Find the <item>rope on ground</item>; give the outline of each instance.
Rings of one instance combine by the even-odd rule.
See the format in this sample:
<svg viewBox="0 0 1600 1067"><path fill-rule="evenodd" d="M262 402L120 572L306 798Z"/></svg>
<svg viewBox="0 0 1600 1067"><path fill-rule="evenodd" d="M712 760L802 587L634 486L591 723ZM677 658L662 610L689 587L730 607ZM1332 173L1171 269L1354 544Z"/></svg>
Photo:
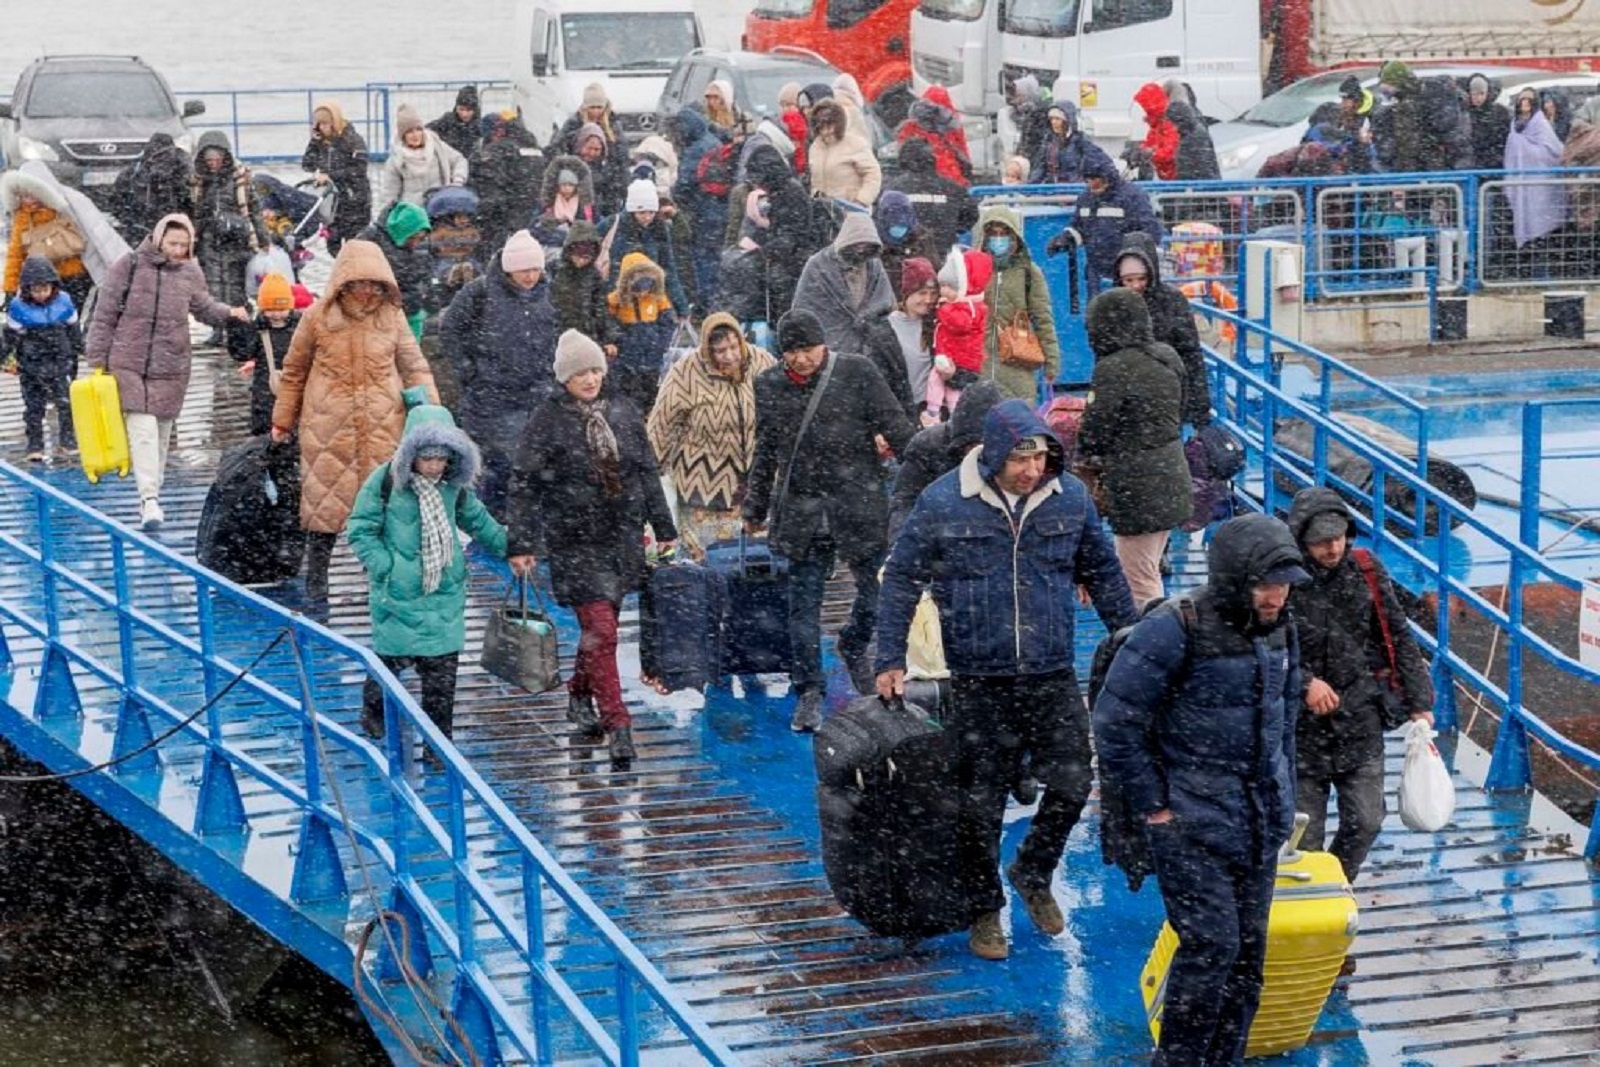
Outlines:
<svg viewBox="0 0 1600 1067"><path fill-rule="evenodd" d="M287 638L292 637L291 629L284 626L247 666L231 677L221 689L191 714L151 740L124 754L95 765L67 772L32 775L0 776L0 784L26 784L64 781L103 772L147 753L190 726L231 692L246 676L250 674Z"/></svg>
<svg viewBox="0 0 1600 1067"><path fill-rule="evenodd" d="M1488 706L1482 691L1468 688L1458 681L1457 686L1467 693L1473 704L1473 711L1463 731L1470 737L1480 713L1485 714L1499 726L1503 718ZM1575 779L1592 789L1600 792L1600 782L1588 776L1559 752L1539 741L1556 764ZM1562 533L1540 549L1541 556L1551 551L1582 528L1592 525L1600 530L1600 516L1579 517ZM1489 678L1496 656L1502 631L1497 625L1493 631L1486 661L1481 673L1484 678ZM1508 575L1508 582L1502 583L1496 609L1503 614L1506 609L1510 584Z"/></svg>
<svg viewBox="0 0 1600 1067"><path fill-rule="evenodd" d="M365 986L364 963L367 947L374 927L383 934L386 946L399 969L408 991L442 1051L455 1063L481 1067L481 1062L463 1027L423 977L415 972L406 953L396 943L390 920L400 924L402 945L411 943L406 917L385 909L366 863L355 863L377 918L370 920L359 937L353 961L352 987L362 1004L396 1034L413 1060L430 1067L442 1062L427 1056L411 1037L392 1008L371 998ZM351 829L352 822L320 726L314 693L297 635L291 632L289 638L302 690L307 720L310 724L324 783L328 786L340 818L340 827L354 855L358 857L366 850ZM452 1049L427 1008L431 1007L442 1017L468 1057L465 1061Z"/></svg>

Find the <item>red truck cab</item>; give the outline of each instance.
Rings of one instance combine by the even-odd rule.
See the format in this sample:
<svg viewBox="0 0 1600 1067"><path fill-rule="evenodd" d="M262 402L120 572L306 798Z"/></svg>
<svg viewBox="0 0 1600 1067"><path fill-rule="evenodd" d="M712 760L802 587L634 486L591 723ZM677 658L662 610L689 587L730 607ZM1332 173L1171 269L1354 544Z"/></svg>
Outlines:
<svg viewBox="0 0 1600 1067"><path fill-rule="evenodd" d="M910 18L920 0L759 0L747 18L741 46L748 51L769 52L783 45L815 52L833 66L856 77L867 103L875 108L891 128L903 118L911 101Z"/></svg>

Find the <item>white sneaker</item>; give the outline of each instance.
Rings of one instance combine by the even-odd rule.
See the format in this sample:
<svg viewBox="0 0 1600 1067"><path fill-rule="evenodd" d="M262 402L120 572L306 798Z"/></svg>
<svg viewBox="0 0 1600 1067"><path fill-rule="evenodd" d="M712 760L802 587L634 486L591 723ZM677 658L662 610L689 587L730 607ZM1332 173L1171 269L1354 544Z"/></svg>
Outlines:
<svg viewBox="0 0 1600 1067"><path fill-rule="evenodd" d="M154 498L148 498L141 503L141 526L144 531L149 532L157 530L164 524L164 514L158 501Z"/></svg>

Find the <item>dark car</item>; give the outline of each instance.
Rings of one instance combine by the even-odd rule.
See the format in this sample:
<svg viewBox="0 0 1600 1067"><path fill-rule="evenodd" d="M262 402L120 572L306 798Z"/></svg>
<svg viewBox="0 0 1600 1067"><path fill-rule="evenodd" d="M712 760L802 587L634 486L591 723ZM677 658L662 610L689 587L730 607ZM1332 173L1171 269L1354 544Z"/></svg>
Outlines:
<svg viewBox="0 0 1600 1067"><path fill-rule="evenodd" d="M61 183L79 188L102 201L121 170L137 158L152 133L169 133L181 149L192 152L193 138L183 120L204 112L204 103L190 100L180 107L162 75L134 56L69 55L43 57L24 68L9 102L0 103L0 158L11 168L31 159L45 162Z"/></svg>
<svg viewBox="0 0 1600 1067"><path fill-rule="evenodd" d="M814 53L798 49L782 48L769 53L697 49L683 56L667 79L658 111L658 127L664 129L668 117L686 106L703 111L703 93L711 81L724 78L732 85L735 106L758 122L765 118L778 118L778 93L785 83L796 82L803 86L815 83L831 84L841 72ZM887 134L870 111L868 121L876 143L881 143Z"/></svg>

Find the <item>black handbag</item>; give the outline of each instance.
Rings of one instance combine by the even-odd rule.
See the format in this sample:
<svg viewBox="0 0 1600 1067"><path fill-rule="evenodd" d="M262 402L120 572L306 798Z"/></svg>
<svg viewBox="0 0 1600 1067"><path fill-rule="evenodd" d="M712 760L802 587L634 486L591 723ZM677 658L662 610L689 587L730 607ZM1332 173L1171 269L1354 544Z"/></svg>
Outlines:
<svg viewBox="0 0 1600 1067"><path fill-rule="evenodd" d="M555 627L534 583L529 579L515 579L507 587L504 602L492 612L486 626L480 663L493 676L534 693L544 692L560 684L559 650ZM529 609L527 592L533 588L535 608Z"/></svg>
<svg viewBox="0 0 1600 1067"><path fill-rule="evenodd" d="M1242 442L1218 423L1213 422L1197 429L1195 435L1200 440L1211 477L1225 481L1233 478L1243 470L1247 458Z"/></svg>

